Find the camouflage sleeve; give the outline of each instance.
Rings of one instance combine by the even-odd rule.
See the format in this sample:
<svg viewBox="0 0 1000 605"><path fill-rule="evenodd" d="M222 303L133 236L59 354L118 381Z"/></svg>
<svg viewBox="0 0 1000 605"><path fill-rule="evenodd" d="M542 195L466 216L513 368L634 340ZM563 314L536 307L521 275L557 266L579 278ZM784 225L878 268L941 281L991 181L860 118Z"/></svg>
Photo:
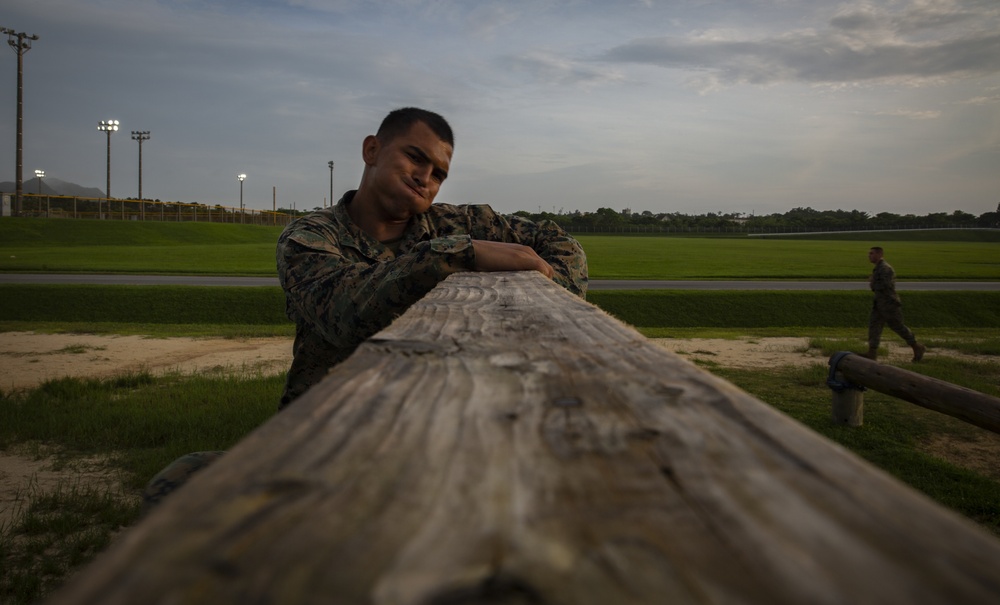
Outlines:
<svg viewBox="0 0 1000 605"><path fill-rule="evenodd" d="M544 220L537 223L521 217L513 216L509 218L514 232L522 233L527 245L531 247L547 262L554 268L553 280L580 297L585 298L589 279L586 255L581 245L553 221Z"/></svg>
<svg viewBox="0 0 1000 605"><path fill-rule="evenodd" d="M317 234L299 231L279 239L277 254L279 280L285 291L289 317L302 319L328 342L336 346L353 347L383 328L451 273L470 270L475 260L469 235L455 235L422 242L406 253L389 260L364 259L357 261L344 255L338 244Z"/></svg>
<svg viewBox="0 0 1000 605"><path fill-rule="evenodd" d="M546 220L536 223L530 220L516 215L504 216L497 213L487 205L469 207L471 211L482 214L473 225L480 225L479 230L474 226L471 231L473 239L482 239L517 243L531 247L539 256L554 268L553 280L581 298L585 298L588 284L588 270L586 256L582 246L564 230L554 222Z"/></svg>

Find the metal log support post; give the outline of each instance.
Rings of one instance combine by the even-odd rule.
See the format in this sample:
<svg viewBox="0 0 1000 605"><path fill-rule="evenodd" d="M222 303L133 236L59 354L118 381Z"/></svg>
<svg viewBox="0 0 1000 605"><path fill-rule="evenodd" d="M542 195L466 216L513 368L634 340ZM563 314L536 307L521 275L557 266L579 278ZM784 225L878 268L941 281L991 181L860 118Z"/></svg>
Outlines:
<svg viewBox="0 0 1000 605"><path fill-rule="evenodd" d="M899 368L882 364L850 352L838 352L830 358L831 376L836 372L849 384L862 386L957 418L993 432L1000 433L1000 399L980 392ZM838 393L834 388L834 417L837 417Z"/></svg>
<svg viewBox="0 0 1000 605"><path fill-rule="evenodd" d="M1000 540L728 383L665 350L536 272L453 274L329 373L327 378L181 487L50 600L50 604L228 604L233 603L424 605L502 603L565 605L737 603L749 604L856 603L901 604L1000 603Z"/></svg>

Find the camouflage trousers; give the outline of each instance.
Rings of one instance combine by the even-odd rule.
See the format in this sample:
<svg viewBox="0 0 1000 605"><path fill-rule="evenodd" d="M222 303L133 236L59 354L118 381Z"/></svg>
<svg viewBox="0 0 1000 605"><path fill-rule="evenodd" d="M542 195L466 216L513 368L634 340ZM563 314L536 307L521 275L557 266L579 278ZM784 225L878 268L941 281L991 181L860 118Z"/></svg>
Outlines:
<svg viewBox="0 0 1000 605"><path fill-rule="evenodd" d="M165 468L155 475L147 485L143 492L144 505L147 510L158 504L168 495L180 487L189 480L192 475L208 466L222 455L225 451L205 451L186 454L175 460Z"/></svg>
<svg viewBox="0 0 1000 605"><path fill-rule="evenodd" d="M883 329L887 325L903 339L910 346L916 345L916 339L912 331L904 324L901 305L881 303L874 301L870 315L868 333L868 343L870 349L878 349Z"/></svg>

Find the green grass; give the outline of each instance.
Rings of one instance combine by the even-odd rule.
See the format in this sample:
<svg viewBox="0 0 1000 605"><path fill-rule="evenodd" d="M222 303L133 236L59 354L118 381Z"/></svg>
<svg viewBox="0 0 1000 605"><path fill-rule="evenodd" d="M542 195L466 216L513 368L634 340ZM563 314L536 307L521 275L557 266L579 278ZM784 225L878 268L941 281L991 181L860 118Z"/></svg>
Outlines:
<svg viewBox="0 0 1000 605"><path fill-rule="evenodd" d="M275 244L282 228L251 225L102 221L55 219L8 218L0 219L0 272L135 273L162 274L209 274L274 276L275 272Z"/></svg>
<svg viewBox="0 0 1000 605"><path fill-rule="evenodd" d="M820 434L843 446L942 504L981 524L996 535L1000 535L1000 481L958 466L934 454L930 444L943 442L954 448L964 444L975 445L985 438L995 437L983 430L958 420L873 391L865 392L864 425L854 428L834 424L830 419L831 408L830 393L825 383L828 373L826 365L817 364L807 368L772 368L765 372L754 369L711 368L713 373L726 379ZM930 376L964 385L996 396L1000 394L995 365L929 356L917 367L908 367Z"/></svg>
<svg viewBox="0 0 1000 605"><path fill-rule="evenodd" d="M282 227L226 224L101 221L7 217L0 220L0 272L135 273L245 275L274 276L275 270L274 248ZM649 237L582 235L578 237L587 254L591 279L757 279L864 280L871 269L866 257L868 247L891 239L881 231L862 241L850 241L833 234L828 239L671 237ZM955 236L942 241L940 232L910 232L911 241L895 241L886 247L887 257L903 280L1000 280L1000 241L973 241ZM920 233L934 239L918 240Z"/></svg>
<svg viewBox="0 0 1000 605"><path fill-rule="evenodd" d="M72 333L129 335L147 336L157 338L180 337L251 338L266 337L294 337L294 325L289 322L281 324L230 324L125 323L114 321L101 322L75 321L0 321L0 332L17 332L26 331L51 334Z"/></svg>
<svg viewBox="0 0 1000 605"><path fill-rule="evenodd" d="M0 394L0 448L6 449L15 443L35 441L57 446L82 455L107 454L129 476L128 487L137 489L171 460L190 451L226 449L275 412L283 386L283 375L209 375L154 377L146 373L135 373L107 380L68 378L49 381L30 392Z"/></svg>
<svg viewBox="0 0 1000 605"><path fill-rule="evenodd" d="M725 328L736 327L749 328L779 326L788 327L866 327L871 305L871 294L861 291L690 291L664 290L615 291L589 291L588 300L630 325L646 328L677 328L682 327ZM929 291L904 293L904 316L909 327L1000 327L1000 292Z"/></svg>
<svg viewBox="0 0 1000 605"><path fill-rule="evenodd" d="M578 236L587 254L591 279L748 279L865 280L871 269L867 256L868 247L881 244L879 239L866 240L862 243L838 240L765 239L755 238L699 238ZM887 258L902 280L1000 280L1000 242L900 241L885 246Z"/></svg>
<svg viewBox="0 0 1000 605"><path fill-rule="evenodd" d="M283 375L179 375L160 377L138 372L104 380L68 378L50 381L28 392L0 393L0 450L7 450L16 445L43 444L45 450L56 450L61 458L96 457L103 460L123 478L123 493L77 485L61 486L53 492L43 492L29 485L19 497L21 510L10 527L0 527L0 603L32 603L63 581L67 575L105 548L115 532L138 521L141 513L138 496L150 478L177 457L193 451L226 450L275 412L283 385Z"/></svg>
<svg viewBox="0 0 1000 605"><path fill-rule="evenodd" d="M253 225L212 223L184 223L129 221L106 221L4 217L0 222L0 246L43 249L54 245L70 247L168 246L172 247L194 245L231 245L258 244L276 241L283 228Z"/></svg>
<svg viewBox="0 0 1000 605"><path fill-rule="evenodd" d="M60 285L27 285L9 284L0 286L0 331L49 325L53 331L65 331L67 324L79 324L77 331L114 332L113 326L175 325L186 335L198 335L197 326L225 326L231 336L288 334L292 325L285 315L283 292L275 287L120 286ZM640 291L591 291L587 299L628 324L645 328L810 327L866 327L871 303L870 294L860 291L702 291L644 290ZM1000 292L927 291L906 293L904 314L910 327L991 327L1000 325ZM157 336L170 331L157 328Z"/></svg>
<svg viewBox="0 0 1000 605"><path fill-rule="evenodd" d="M23 506L13 531L7 532L0 528L0 559L4 564L5 571L0 577L0 603L33 603L52 587L62 583L65 577L107 548L115 532L134 522L139 513L138 501L127 495L76 484L60 484L54 491L40 492L36 484L31 484L17 497Z"/></svg>
<svg viewBox="0 0 1000 605"><path fill-rule="evenodd" d="M1000 242L1000 229L980 228L971 229L934 229L912 230L891 230L840 232L782 235L777 234L757 236L772 239L802 239L856 241L877 241L881 242L892 241L922 242L941 241Z"/></svg>
<svg viewBox="0 0 1000 605"><path fill-rule="evenodd" d="M0 286L0 316L4 321L41 322L56 320L68 322L97 322L159 324L202 324L279 326L291 324L285 313L284 293L277 287L127 286L55 285L30 285L10 284Z"/></svg>
<svg viewBox="0 0 1000 605"><path fill-rule="evenodd" d="M0 250L0 272L61 273L230 275L243 276L276 276L275 242L254 244L210 244L178 246L157 246L153 245L101 247L84 246L78 247L19 248L15 247Z"/></svg>

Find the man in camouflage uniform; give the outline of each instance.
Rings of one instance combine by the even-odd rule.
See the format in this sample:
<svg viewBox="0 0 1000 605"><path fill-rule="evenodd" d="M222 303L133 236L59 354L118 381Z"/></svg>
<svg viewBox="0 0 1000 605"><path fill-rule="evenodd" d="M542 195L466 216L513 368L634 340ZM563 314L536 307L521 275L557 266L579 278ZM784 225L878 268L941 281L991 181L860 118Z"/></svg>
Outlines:
<svg viewBox="0 0 1000 605"><path fill-rule="evenodd" d="M447 276L458 271L537 270L583 298L588 282L586 259L580 244L551 221L536 223L516 216L504 217L484 205L457 206L432 203L449 170L454 143L450 125L438 114L414 108L391 111L375 134L364 139L362 153L365 166L358 190L348 192L334 207L306 215L290 224L279 238L276 253L279 278L286 295L286 313L296 324L293 359L279 408L283 408L324 377L331 367L347 358L360 343L383 328ZM152 507L224 452L199 452L182 456L154 477L143 494L147 508Z"/></svg>
<svg viewBox="0 0 1000 605"><path fill-rule="evenodd" d="M870 289L875 293L869 323L868 339L869 349L862 355L874 361L877 357L877 351L884 326L887 325L901 337L913 350L912 361L917 362L921 360L926 350L925 346L917 342L913 333L903 322L901 300L895 290L895 271L883 258L884 250L880 247L872 247L868 252L869 261L875 265L869 279Z"/></svg>
<svg viewBox="0 0 1000 605"><path fill-rule="evenodd" d="M286 312L296 325L293 357L280 407L286 406L323 378L331 367L347 358L360 343L384 327L451 273L467 271L537 270L579 296L585 296L588 278L585 256L580 244L550 220L537 223L515 216L504 217L485 205L431 204L448 174L454 143L450 125L438 114L412 107L391 111L375 134L363 139L362 154L365 166L358 190L347 192L335 206L309 214L291 223L279 237L276 254L279 279L286 294Z"/></svg>

